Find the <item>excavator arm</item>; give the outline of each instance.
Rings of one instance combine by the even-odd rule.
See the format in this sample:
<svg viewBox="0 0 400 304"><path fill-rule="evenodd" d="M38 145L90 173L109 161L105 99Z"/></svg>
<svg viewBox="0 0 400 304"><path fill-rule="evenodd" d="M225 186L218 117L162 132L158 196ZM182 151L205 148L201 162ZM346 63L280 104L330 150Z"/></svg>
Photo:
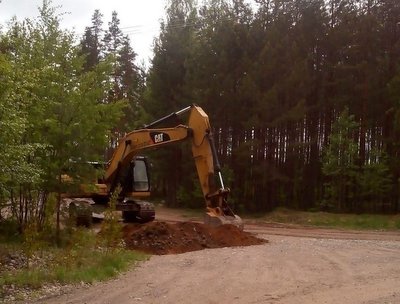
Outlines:
<svg viewBox="0 0 400 304"><path fill-rule="evenodd" d="M120 182L121 174L121 170L127 167L132 160L142 151L148 149L154 149L164 145L184 140L189 137L190 130L187 126L179 125L173 128L149 129L146 128L133 131L129 133L119 141L117 148L115 150L106 170L104 178L106 183L110 186L110 191L111 193Z"/></svg>
<svg viewBox="0 0 400 304"><path fill-rule="evenodd" d="M230 190L224 186L209 120L208 115L198 106L192 105L179 111L173 113L143 127L143 129L135 130L127 134L119 143L109 163L105 173L105 181L109 186L110 194L120 182L121 176L121 171L128 166L133 159L144 150L157 148L184 140L191 140L192 144L192 151L203 195L205 200L207 212L205 218L205 223L213 226L217 226L223 224L233 224L242 229L243 225L241 219L233 213L228 204L227 199ZM188 120L186 125L182 124L171 128L154 128L159 124L167 122L173 117L182 115L189 112ZM219 180L220 186L215 185L216 176Z"/></svg>

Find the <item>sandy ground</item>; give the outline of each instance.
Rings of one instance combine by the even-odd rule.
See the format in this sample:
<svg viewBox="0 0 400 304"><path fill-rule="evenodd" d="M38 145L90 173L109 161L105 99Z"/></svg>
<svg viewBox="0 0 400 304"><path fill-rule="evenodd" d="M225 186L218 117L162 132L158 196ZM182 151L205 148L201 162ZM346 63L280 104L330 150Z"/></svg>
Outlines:
<svg viewBox="0 0 400 304"><path fill-rule="evenodd" d="M348 232L337 230L271 225L261 225L247 223L246 229L269 241L269 243L256 246L210 249L174 255L152 256L148 261L140 263L137 267L114 280L75 290L67 294L41 301L37 303L197 303L353 303L379 304L384 303L400 303L400 233L392 232ZM172 220L181 220L181 217L160 213L157 219Z"/></svg>

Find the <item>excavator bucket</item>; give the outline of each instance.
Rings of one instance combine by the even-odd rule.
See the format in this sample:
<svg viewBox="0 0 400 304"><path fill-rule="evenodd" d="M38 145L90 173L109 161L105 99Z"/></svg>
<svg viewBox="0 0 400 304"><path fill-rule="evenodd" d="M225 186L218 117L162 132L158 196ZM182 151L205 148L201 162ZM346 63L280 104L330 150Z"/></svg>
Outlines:
<svg viewBox="0 0 400 304"><path fill-rule="evenodd" d="M237 215L217 215L211 212L207 212L205 215L204 222L207 225L213 227L217 227L223 225L233 225L242 230L244 229L244 225L242 219Z"/></svg>
<svg viewBox="0 0 400 304"><path fill-rule="evenodd" d="M244 226L242 219L237 215L233 213L233 212L225 203L223 208L219 207L207 207L207 211L205 215L204 222L205 224L209 226L216 227L223 225L233 225L240 229L241 230L243 230Z"/></svg>

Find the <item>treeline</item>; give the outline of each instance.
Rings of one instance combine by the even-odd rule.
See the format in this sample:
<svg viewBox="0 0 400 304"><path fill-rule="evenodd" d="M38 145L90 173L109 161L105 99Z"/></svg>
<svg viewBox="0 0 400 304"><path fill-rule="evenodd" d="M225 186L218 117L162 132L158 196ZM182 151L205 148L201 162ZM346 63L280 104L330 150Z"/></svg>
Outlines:
<svg viewBox="0 0 400 304"><path fill-rule="evenodd" d="M60 17L49 1L44 0L37 19L14 20L0 29L0 208L11 201L11 212L23 230L30 226L43 227L55 211L59 220L61 193L74 190L79 183L93 173L93 168L86 161L108 160L117 140L128 131L193 103L200 104L209 115L217 145L226 185L232 189L231 202L237 210L266 211L281 206L304 210L315 209L345 212L399 212L399 192L400 162L398 157L400 140L400 3L396 0L377 1L335 0L258 0L251 5L242 0L212 0L199 5L191 0L170 0L159 36L154 41L154 55L148 72L138 65L130 40L121 30L117 13L113 13L106 26L100 11L95 11L82 37L60 27ZM162 195L171 206L203 207L203 203L189 146L177 145L155 151L151 156L154 193ZM77 184L62 183L62 175L67 171Z"/></svg>
<svg viewBox="0 0 400 304"><path fill-rule="evenodd" d="M157 117L193 102L202 106L208 112L217 139L219 156L227 174L232 192L232 199L236 207L254 211L265 211L280 206L306 210L319 209L346 212L396 212L400 210L399 197L400 164L399 160L400 70L400 2L395 0L257 0L254 6L242 0L212 0L200 5L190 0L171 1L154 48L154 56L147 80L146 110ZM163 168L157 175L158 185L170 195L170 204L201 204L196 199L198 191L192 181L193 169L184 153L177 148L159 160L158 168ZM165 157L175 160L166 163ZM177 192L178 201L173 200Z"/></svg>

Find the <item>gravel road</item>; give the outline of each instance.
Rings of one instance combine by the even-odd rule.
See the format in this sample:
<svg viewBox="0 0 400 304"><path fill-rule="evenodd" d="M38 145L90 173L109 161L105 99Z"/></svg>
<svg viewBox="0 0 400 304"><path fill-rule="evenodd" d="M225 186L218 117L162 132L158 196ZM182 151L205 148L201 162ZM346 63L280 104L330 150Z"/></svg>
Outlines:
<svg viewBox="0 0 400 304"><path fill-rule="evenodd" d="M400 233L346 232L338 230L284 227L248 224L248 230L269 241L269 243L256 246L210 249L174 255L152 256L148 261L140 263L137 267L114 280L74 290L64 295L40 301L40 303L122 303L269 303L273 304L278 303L335 303L350 304L365 303L369 304L400 303Z"/></svg>

